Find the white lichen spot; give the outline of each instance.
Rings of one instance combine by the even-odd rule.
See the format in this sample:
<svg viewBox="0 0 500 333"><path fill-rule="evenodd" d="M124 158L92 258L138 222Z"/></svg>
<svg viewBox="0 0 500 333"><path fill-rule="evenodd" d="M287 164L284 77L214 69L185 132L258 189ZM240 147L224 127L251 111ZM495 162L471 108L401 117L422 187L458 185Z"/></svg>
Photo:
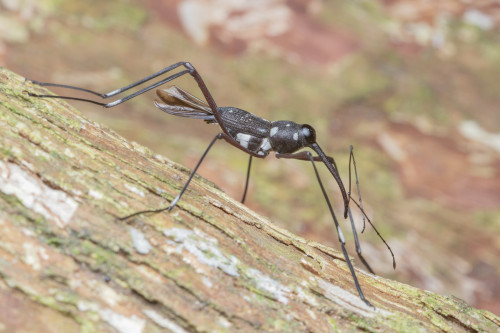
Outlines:
<svg viewBox="0 0 500 333"><path fill-rule="evenodd" d="M32 237L36 236L36 233L32 230L26 228L22 228L21 230L23 234L27 236Z"/></svg>
<svg viewBox="0 0 500 333"><path fill-rule="evenodd" d="M127 184L125 184L125 186L128 190L141 196L141 197L145 197L145 196L144 192L140 191L139 189L134 186Z"/></svg>
<svg viewBox="0 0 500 333"><path fill-rule="evenodd" d="M183 250L185 250L193 255L197 261L205 265L220 269L227 274L231 276L239 276L237 265L238 263L238 259L231 255L227 256L219 249L217 240L196 229L194 231L189 229L179 228L171 228L163 230L163 234L167 237L171 238L176 242L175 252L181 254ZM188 258L185 258L185 262L191 264Z"/></svg>
<svg viewBox="0 0 500 333"><path fill-rule="evenodd" d="M246 270L246 274L249 278L253 280L257 288L258 289L266 293L271 294L272 297L281 303L286 304L288 303L288 298L285 296L290 293L290 289L279 282L264 274L256 269L250 268Z"/></svg>
<svg viewBox="0 0 500 333"><path fill-rule="evenodd" d="M88 195L98 200L100 200L104 197L102 193L98 191L91 189L90 189L88 193Z"/></svg>
<svg viewBox="0 0 500 333"><path fill-rule="evenodd" d="M131 235L134 246L137 252L144 255L149 253L152 248L152 247L142 232L135 228L131 227L129 230Z"/></svg>
<svg viewBox="0 0 500 333"><path fill-rule="evenodd" d="M219 325L227 329L228 328L232 326L232 323L229 321L224 317L218 317L217 322Z"/></svg>
<svg viewBox="0 0 500 333"><path fill-rule="evenodd" d="M83 300L78 300L77 305L78 310L84 312L91 310L89 311L97 312L99 311L99 307L97 303L87 301Z"/></svg>
<svg viewBox="0 0 500 333"><path fill-rule="evenodd" d="M374 317L379 315L386 316L391 315L390 311L383 310L379 308L373 308L369 306L363 301L361 300L359 296L351 293L323 279L317 278L318 287L322 289L323 296L339 304L343 307L359 314L366 317Z"/></svg>
<svg viewBox="0 0 500 333"><path fill-rule="evenodd" d="M129 317L119 314L110 309L105 309L103 310L99 310L98 312L102 319L105 321L119 332L122 333L142 333L144 328L146 324L145 320L133 315Z"/></svg>
<svg viewBox="0 0 500 333"><path fill-rule="evenodd" d="M34 171L35 170L34 166L30 163L24 160L21 161L21 162L23 166L24 166L30 170L30 171Z"/></svg>
<svg viewBox="0 0 500 333"><path fill-rule="evenodd" d="M5 163L0 160L0 191L9 195L14 195L28 208L42 215L49 220L54 220L59 227L64 227L72 217L78 207L78 203L63 191L53 189L41 182L39 178L27 172L15 163Z"/></svg>
<svg viewBox="0 0 500 333"><path fill-rule="evenodd" d="M271 127L270 134L271 137L275 135L278 131L278 127L273 127L272 129Z"/></svg>
<svg viewBox="0 0 500 333"><path fill-rule="evenodd" d="M316 298L310 294L306 293L300 286L295 287L295 291L297 295L298 298L307 304L309 304L315 307L318 305Z"/></svg>
<svg viewBox="0 0 500 333"><path fill-rule="evenodd" d="M96 286L96 287L99 297L110 306L114 306L120 302L121 300L121 296L113 289L107 286L107 285L100 284Z"/></svg>
<svg viewBox="0 0 500 333"><path fill-rule="evenodd" d="M44 248L36 246L36 245L29 243L24 243L23 246L25 253L23 260L26 264L31 266L34 270L40 270L41 268L41 263L40 259L47 260L49 257Z"/></svg>
<svg viewBox="0 0 500 333"><path fill-rule="evenodd" d="M306 309L306 310L310 317L314 320L318 319L317 318L316 314L310 309Z"/></svg>
<svg viewBox="0 0 500 333"><path fill-rule="evenodd" d="M143 310L143 313L159 326L168 330L174 333L188 333L184 329L177 324L171 320L165 317L164 317L155 311L150 309L145 309L147 310Z"/></svg>
<svg viewBox="0 0 500 333"><path fill-rule="evenodd" d="M67 147L64 151L64 154L70 158L74 158L75 156L72 151L68 148Z"/></svg>
<svg viewBox="0 0 500 333"><path fill-rule="evenodd" d="M202 279L203 284L207 287L210 288L214 285L213 284L207 277L203 276Z"/></svg>

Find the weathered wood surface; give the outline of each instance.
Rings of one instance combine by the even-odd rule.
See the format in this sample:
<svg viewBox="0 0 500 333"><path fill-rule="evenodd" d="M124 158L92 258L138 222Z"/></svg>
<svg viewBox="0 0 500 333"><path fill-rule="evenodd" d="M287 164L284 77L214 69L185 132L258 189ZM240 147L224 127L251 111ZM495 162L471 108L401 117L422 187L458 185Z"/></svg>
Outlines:
<svg viewBox="0 0 500 333"><path fill-rule="evenodd" d="M123 222L117 218L142 209L163 207L177 194L188 175L189 170L134 143L129 142L112 131L88 120L63 101L31 98L24 91L44 91L5 69L0 70L0 332L237 332L333 332L337 331L404 332L499 332L500 319L491 313L472 308L459 299L438 295L358 270L359 279L367 297L377 308L367 307L358 297L341 253L317 243L308 241L278 227L227 196L207 181L197 177L173 212L139 217Z"/></svg>

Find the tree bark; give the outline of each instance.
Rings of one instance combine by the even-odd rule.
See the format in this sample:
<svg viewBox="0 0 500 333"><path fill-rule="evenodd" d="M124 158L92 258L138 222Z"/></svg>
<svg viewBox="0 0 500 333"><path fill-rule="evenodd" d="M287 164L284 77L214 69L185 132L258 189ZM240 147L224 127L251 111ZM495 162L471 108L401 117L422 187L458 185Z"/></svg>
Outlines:
<svg viewBox="0 0 500 333"><path fill-rule="evenodd" d="M4 69L0 70L0 331L11 332L242 332L334 332L338 331L403 332L434 331L457 332L499 332L500 319L491 313L472 308L457 298L442 296L357 270L361 286L374 308L367 307L358 297L349 271L341 253L320 244L306 240L278 227L229 197L202 178L196 177L174 210L151 215L145 214L123 221L118 218L142 210L163 207L174 198L189 175L189 170L135 143L130 142L108 129L87 119L64 101L29 97L25 91L41 93L45 90Z"/></svg>

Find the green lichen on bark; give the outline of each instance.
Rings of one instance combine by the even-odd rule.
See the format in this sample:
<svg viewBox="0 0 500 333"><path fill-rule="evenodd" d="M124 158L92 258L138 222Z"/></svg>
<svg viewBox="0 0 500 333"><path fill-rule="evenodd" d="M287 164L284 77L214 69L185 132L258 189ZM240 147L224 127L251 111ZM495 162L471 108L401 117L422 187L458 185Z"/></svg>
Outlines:
<svg viewBox="0 0 500 333"><path fill-rule="evenodd" d="M210 183L197 176L175 210L153 215L143 215L124 221L118 218L140 210L164 207L176 195L189 174L189 170L134 143L129 142L112 131L87 119L61 100L30 98L25 91L38 92L44 90L5 69L0 70L0 228L0 326L8 331L45 332L69 331L92 332L157 332L168 330L183 332L251 332L255 331L322 332L368 331L372 332L459 331L492 332L498 330L500 321L491 313L474 309L462 302L358 271L360 282L368 298L377 308L371 309L359 300L343 257L336 251L320 244L308 241L276 226L230 198ZM16 306L16 317L7 311Z"/></svg>

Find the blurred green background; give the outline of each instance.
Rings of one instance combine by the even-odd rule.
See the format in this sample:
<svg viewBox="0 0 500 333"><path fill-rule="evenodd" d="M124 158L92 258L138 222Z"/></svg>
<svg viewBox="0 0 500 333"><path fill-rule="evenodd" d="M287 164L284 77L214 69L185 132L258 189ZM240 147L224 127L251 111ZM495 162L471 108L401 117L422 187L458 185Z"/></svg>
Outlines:
<svg viewBox="0 0 500 333"><path fill-rule="evenodd" d="M0 65L36 80L76 85L103 92L114 90L181 60L192 62L202 75L219 106L236 106L270 120L290 120L315 126L320 146L337 161L343 179L347 183L349 145L354 145L366 211L395 252L398 268L392 271L390 255L370 227L361 236L363 253L378 274L443 294L454 294L475 306L500 314L500 91L500 8L494 1L470 2L444 1L368 1L274 0L262 1L212 0L82 1L48 0L26 1L0 0ZM336 233L309 163L270 158L254 161L247 205L281 226L308 239L339 248ZM109 110L83 103L72 103L92 120L104 123L129 139L134 140L192 169L218 128L199 121L174 117L158 111L151 102L155 97L153 92ZM241 198L248 156L228 145L219 143L210 153L199 172L235 198ZM327 171L320 168L339 216L343 205L337 186ZM182 77L174 84L202 97L191 77ZM351 255L356 253L347 221L342 221ZM358 228L362 225L357 212Z"/></svg>

